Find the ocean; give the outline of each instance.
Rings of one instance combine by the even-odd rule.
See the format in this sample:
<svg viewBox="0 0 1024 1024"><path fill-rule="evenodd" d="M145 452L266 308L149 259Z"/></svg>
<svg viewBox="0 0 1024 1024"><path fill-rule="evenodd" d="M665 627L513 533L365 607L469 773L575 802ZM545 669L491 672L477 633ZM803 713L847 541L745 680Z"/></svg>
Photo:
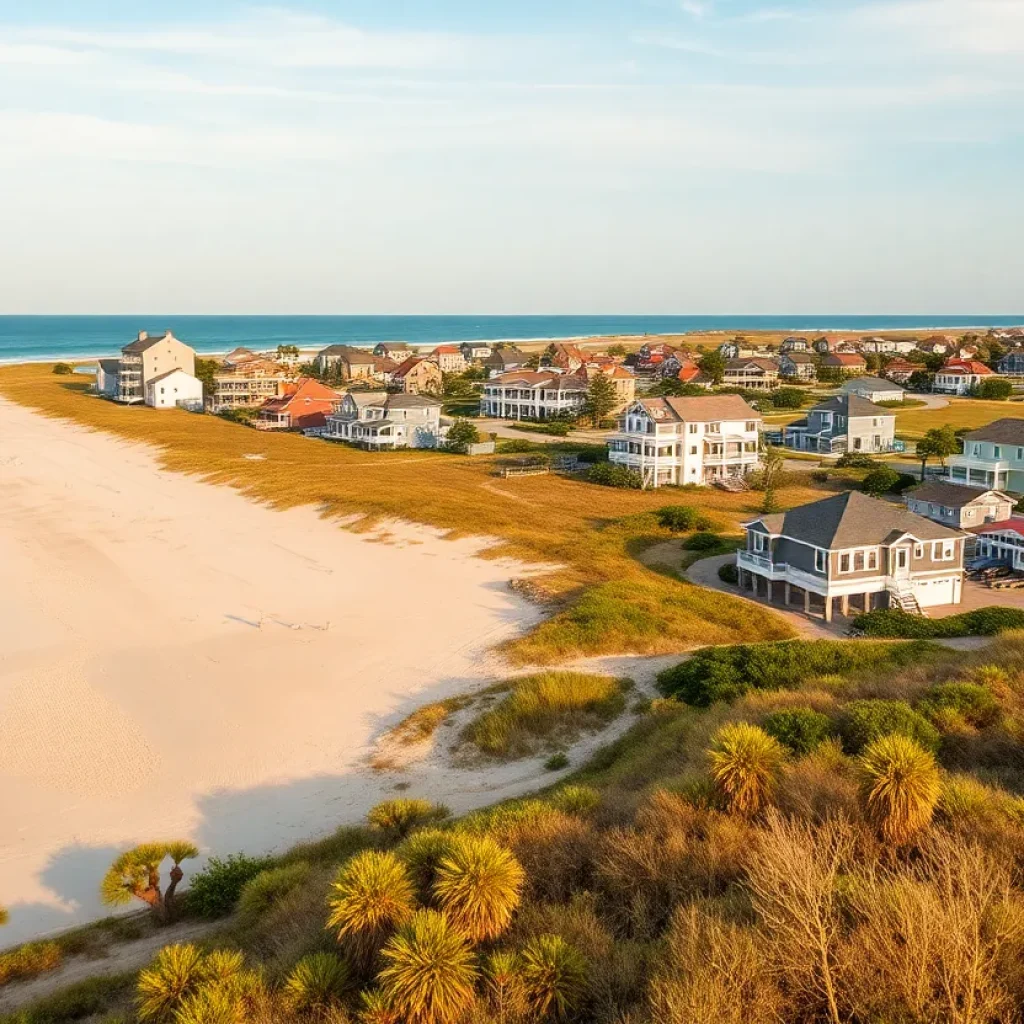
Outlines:
<svg viewBox="0 0 1024 1024"><path fill-rule="evenodd" d="M240 346L266 351L284 343L310 349L341 343L367 347L386 340L432 347L440 343L480 340L509 340L565 339L601 335L675 334L702 331L742 332L762 330L801 331L863 331L955 329L1024 325L1024 316L965 315L797 316L576 315L522 316L184 316L160 314L104 316L0 316L0 363L85 359L115 355L143 329L155 334L169 329L201 354L222 353Z"/></svg>

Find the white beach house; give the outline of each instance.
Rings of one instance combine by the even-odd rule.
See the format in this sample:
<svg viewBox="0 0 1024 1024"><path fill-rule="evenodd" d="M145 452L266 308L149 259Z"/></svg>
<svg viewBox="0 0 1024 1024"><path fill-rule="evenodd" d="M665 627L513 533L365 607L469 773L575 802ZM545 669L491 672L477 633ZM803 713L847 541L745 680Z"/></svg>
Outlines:
<svg viewBox="0 0 1024 1024"><path fill-rule="evenodd" d="M382 392L350 392L338 403L333 413L326 418L326 424L322 435L325 439L349 442L367 448L436 448L443 444L452 422L441 416L442 402L427 395L407 394L389 394Z"/></svg>

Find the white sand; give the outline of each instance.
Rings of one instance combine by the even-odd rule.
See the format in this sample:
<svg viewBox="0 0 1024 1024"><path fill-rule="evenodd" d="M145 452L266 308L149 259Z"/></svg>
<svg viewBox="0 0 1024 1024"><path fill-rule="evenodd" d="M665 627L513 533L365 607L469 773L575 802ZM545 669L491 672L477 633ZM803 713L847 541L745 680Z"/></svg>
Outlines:
<svg viewBox="0 0 1024 1024"><path fill-rule="evenodd" d="M116 852L138 841L191 836L207 854L276 849L358 819L401 780L411 783L409 794L443 798L460 811L528 786L538 771L522 764L489 774L436 770L400 775L374 773L365 762L378 735L422 702L466 690L503 672L486 651L536 619L537 612L511 594L506 583L521 567L472 557L483 541L446 541L427 530L389 524L390 543L373 542L319 519L311 508L281 513L257 506L232 491L159 470L147 449L41 417L0 399L0 900L12 913L0 946L92 919L102 912L96 896L99 879Z"/></svg>

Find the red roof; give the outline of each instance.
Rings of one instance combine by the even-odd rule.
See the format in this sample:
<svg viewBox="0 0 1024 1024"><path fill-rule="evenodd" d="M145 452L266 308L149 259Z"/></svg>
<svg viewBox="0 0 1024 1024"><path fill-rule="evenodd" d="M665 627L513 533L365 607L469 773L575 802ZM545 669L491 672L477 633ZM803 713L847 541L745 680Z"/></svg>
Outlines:
<svg viewBox="0 0 1024 1024"><path fill-rule="evenodd" d="M989 367L982 363L974 360L964 360L959 359L948 361L939 372L942 373L958 373L985 376L983 375L993 375L993 371Z"/></svg>
<svg viewBox="0 0 1024 1024"><path fill-rule="evenodd" d="M290 406L300 400L304 403L306 399L322 402L331 403L337 400L342 396L331 388L312 378L303 378L294 384L286 385L286 392L283 397L268 400L260 408L265 411L278 413L289 411Z"/></svg>
<svg viewBox="0 0 1024 1024"><path fill-rule="evenodd" d="M838 360L842 365L855 366L866 365L866 361L861 355L854 353L832 353L828 358L834 360Z"/></svg>
<svg viewBox="0 0 1024 1024"><path fill-rule="evenodd" d="M1024 518L1020 517L1015 517L998 523L991 523L978 527L970 529L969 532L977 534L1002 532L1005 531L1012 531L1024 537Z"/></svg>
<svg viewBox="0 0 1024 1024"><path fill-rule="evenodd" d="M433 350L433 354L459 354L460 350L458 346L454 345L442 345L437 347Z"/></svg>

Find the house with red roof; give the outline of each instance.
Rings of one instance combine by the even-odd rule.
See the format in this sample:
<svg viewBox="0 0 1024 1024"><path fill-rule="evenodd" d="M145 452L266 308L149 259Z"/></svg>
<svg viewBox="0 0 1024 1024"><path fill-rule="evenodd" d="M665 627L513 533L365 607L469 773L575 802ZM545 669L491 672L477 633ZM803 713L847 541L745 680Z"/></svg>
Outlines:
<svg viewBox="0 0 1024 1024"><path fill-rule="evenodd" d="M254 424L257 428L267 430L301 430L321 428L325 427L326 419L342 396L333 389L312 378L302 378L296 382L285 384L283 396L268 400L259 408Z"/></svg>
<svg viewBox="0 0 1024 1024"><path fill-rule="evenodd" d="M898 384L905 384L916 371L923 368L901 358L896 358L887 363L881 375Z"/></svg>
<svg viewBox="0 0 1024 1024"><path fill-rule="evenodd" d="M392 385L400 387L403 392L409 394L441 394L443 389L443 372L437 362L431 358L414 356L407 359L392 373L391 380Z"/></svg>
<svg viewBox="0 0 1024 1024"><path fill-rule="evenodd" d="M979 361L971 359L950 359L936 374L933 386L935 392L958 395L970 395L984 379L995 376L994 371Z"/></svg>
<svg viewBox="0 0 1024 1024"><path fill-rule="evenodd" d="M977 538L975 556L979 558L997 559L1017 570L1024 570L1024 517L1011 517L1000 522L989 523L970 530Z"/></svg>
<svg viewBox="0 0 1024 1024"><path fill-rule="evenodd" d="M821 367L837 370L844 374L852 375L862 375L867 367L866 361L862 355L854 352L841 352L835 351L821 358Z"/></svg>
<svg viewBox="0 0 1024 1024"><path fill-rule="evenodd" d="M435 362L443 373L463 373L467 367L467 361L460 347L452 344L437 346L427 357Z"/></svg>

